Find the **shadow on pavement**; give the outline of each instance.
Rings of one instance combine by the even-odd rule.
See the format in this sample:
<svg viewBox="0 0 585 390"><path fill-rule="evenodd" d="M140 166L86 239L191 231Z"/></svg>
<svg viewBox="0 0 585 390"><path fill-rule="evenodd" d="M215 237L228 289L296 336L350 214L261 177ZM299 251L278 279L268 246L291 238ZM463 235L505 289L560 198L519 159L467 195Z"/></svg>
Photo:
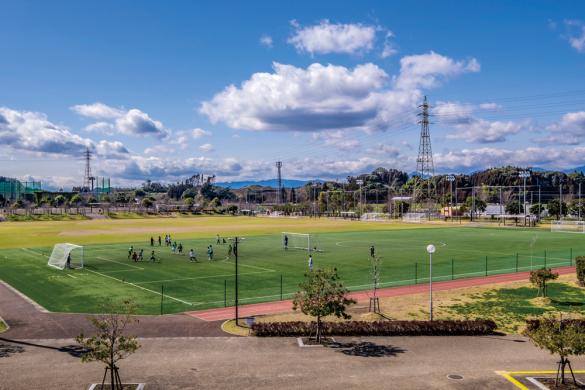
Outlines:
<svg viewBox="0 0 585 390"><path fill-rule="evenodd" d="M330 348L335 349L339 352L349 356L370 357L394 357L401 353L407 352L406 350L399 347L384 345L380 345L370 342L362 342L354 343L356 342L343 343L336 342L326 345Z"/></svg>
<svg viewBox="0 0 585 390"><path fill-rule="evenodd" d="M0 357L9 357L11 354L24 352L25 350L21 345L28 346L49 349L61 352L67 353L74 357L81 358L88 350L78 345L68 345L60 347L56 347L33 343L22 341L7 339L0 337ZM10 345L12 344L18 344L16 345Z"/></svg>

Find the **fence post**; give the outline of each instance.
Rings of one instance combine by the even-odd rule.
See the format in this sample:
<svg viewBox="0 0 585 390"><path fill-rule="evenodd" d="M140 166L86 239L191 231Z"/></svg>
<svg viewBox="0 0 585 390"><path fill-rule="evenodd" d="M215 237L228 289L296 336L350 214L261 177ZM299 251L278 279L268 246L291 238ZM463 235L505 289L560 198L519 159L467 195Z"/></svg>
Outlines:
<svg viewBox="0 0 585 390"><path fill-rule="evenodd" d="M160 311L160 315L163 315L163 307L164 291L164 285L161 284L161 294Z"/></svg>
<svg viewBox="0 0 585 390"><path fill-rule="evenodd" d="M417 284L417 262L415 262L415 266L414 279L414 284Z"/></svg>
<svg viewBox="0 0 585 390"><path fill-rule="evenodd" d="M548 251L544 250L544 268L546 268L547 258L547 252Z"/></svg>
<svg viewBox="0 0 585 390"><path fill-rule="evenodd" d="M452 257L451 262L451 267L452 281L454 278L454 260Z"/></svg>
<svg viewBox="0 0 585 390"><path fill-rule="evenodd" d="M283 298L283 276L281 273L280 278L280 299L282 302Z"/></svg>
<svg viewBox="0 0 585 390"><path fill-rule="evenodd" d="M486 254L485 259L485 276L488 276L488 257Z"/></svg>
<svg viewBox="0 0 585 390"><path fill-rule="evenodd" d="M570 255L569 257L571 267L572 265L572 261L573 257L572 252L572 248L570 248Z"/></svg>
<svg viewBox="0 0 585 390"><path fill-rule="evenodd" d="M519 257L517 252L516 255L516 263L515 261L516 267L516 272L518 272L518 265Z"/></svg>
<svg viewBox="0 0 585 390"><path fill-rule="evenodd" d="M227 307L227 281L228 280L224 279L224 307Z"/></svg>

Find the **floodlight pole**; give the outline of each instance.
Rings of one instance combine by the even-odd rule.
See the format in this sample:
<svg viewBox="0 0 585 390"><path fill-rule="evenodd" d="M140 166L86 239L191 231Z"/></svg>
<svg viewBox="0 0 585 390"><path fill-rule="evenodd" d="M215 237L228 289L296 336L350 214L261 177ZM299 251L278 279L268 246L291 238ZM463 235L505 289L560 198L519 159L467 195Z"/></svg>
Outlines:
<svg viewBox="0 0 585 390"><path fill-rule="evenodd" d="M355 181L359 186L359 206L360 211L359 213L361 217L363 205L362 204L362 190L363 180L359 179Z"/></svg>
<svg viewBox="0 0 585 390"><path fill-rule="evenodd" d="M447 179L450 183L450 190L449 209L449 217L450 215L452 222L453 220L453 212L452 208L453 198L453 183L455 180L455 176L453 175L449 175L448 174Z"/></svg>
<svg viewBox="0 0 585 390"><path fill-rule="evenodd" d="M236 326L238 326L239 322L239 289L238 266L238 237L234 237L234 246L233 250L235 257L235 316Z"/></svg>
<svg viewBox="0 0 585 390"><path fill-rule="evenodd" d="M526 206L526 180L529 176L530 178L530 173L528 170L524 170L519 173L519 177L523 178L523 199L524 221L525 226L526 224L526 217L527 213Z"/></svg>
<svg viewBox="0 0 585 390"><path fill-rule="evenodd" d="M429 320L433 322L433 301L432 292L433 294L432 285L432 255L435 251L436 249L434 245L431 244L426 247L426 249L429 254Z"/></svg>
<svg viewBox="0 0 585 390"><path fill-rule="evenodd" d="M578 218L580 222L581 220L581 180L579 180L578 187Z"/></svg>

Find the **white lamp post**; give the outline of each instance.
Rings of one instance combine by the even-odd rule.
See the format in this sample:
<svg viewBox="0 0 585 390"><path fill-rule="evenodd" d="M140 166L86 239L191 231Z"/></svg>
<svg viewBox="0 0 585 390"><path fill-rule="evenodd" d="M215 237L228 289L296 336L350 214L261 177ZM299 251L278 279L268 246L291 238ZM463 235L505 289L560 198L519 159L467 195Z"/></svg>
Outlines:
<svg viewBox="0 0 585 390"><path fill-rule="evenodd" d="M430 321L434 320L433 319L433 311L432 290L432 255L435 251L436 249L434 245L430 244L426 247L426 249L429 254L429 307Z"/></svg>

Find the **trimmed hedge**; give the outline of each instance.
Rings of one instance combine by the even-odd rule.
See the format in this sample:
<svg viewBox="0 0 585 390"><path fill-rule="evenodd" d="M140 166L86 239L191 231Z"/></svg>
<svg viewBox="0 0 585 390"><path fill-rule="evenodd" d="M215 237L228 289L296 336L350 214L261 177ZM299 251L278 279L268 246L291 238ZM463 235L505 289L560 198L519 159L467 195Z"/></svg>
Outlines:
<svg viewBox="0 0 585 390"><path fill-rule="evenodd" d="M575 260L577 278L581 285L585 285L585 256L577 256Z"/></svg>
<svg viewBox="0 0 585 390"><path fill-rule="evenodd" d="M323 322L323 335L334 336L429 336L482 335L493 334L497 326L493 320L438 320L436 321L373 321ZM259 337L290 337L309 336L315 334L316 322L307 322L295 321L293 322L255 323L252 327L253 334Z"/></svg>
<svg viewBox="0 0 585 390"><path fill-rule="evenodd" d="M562 324L563 326L570 325L577 325L580 327L585 328L585 319L564 319L562 320ZM530 331L538 329L542 320L538 319L534 319L530 320L526 320L526 329ZM550 319L544 321L556 321L558 324L558 320Z"/></svg>

